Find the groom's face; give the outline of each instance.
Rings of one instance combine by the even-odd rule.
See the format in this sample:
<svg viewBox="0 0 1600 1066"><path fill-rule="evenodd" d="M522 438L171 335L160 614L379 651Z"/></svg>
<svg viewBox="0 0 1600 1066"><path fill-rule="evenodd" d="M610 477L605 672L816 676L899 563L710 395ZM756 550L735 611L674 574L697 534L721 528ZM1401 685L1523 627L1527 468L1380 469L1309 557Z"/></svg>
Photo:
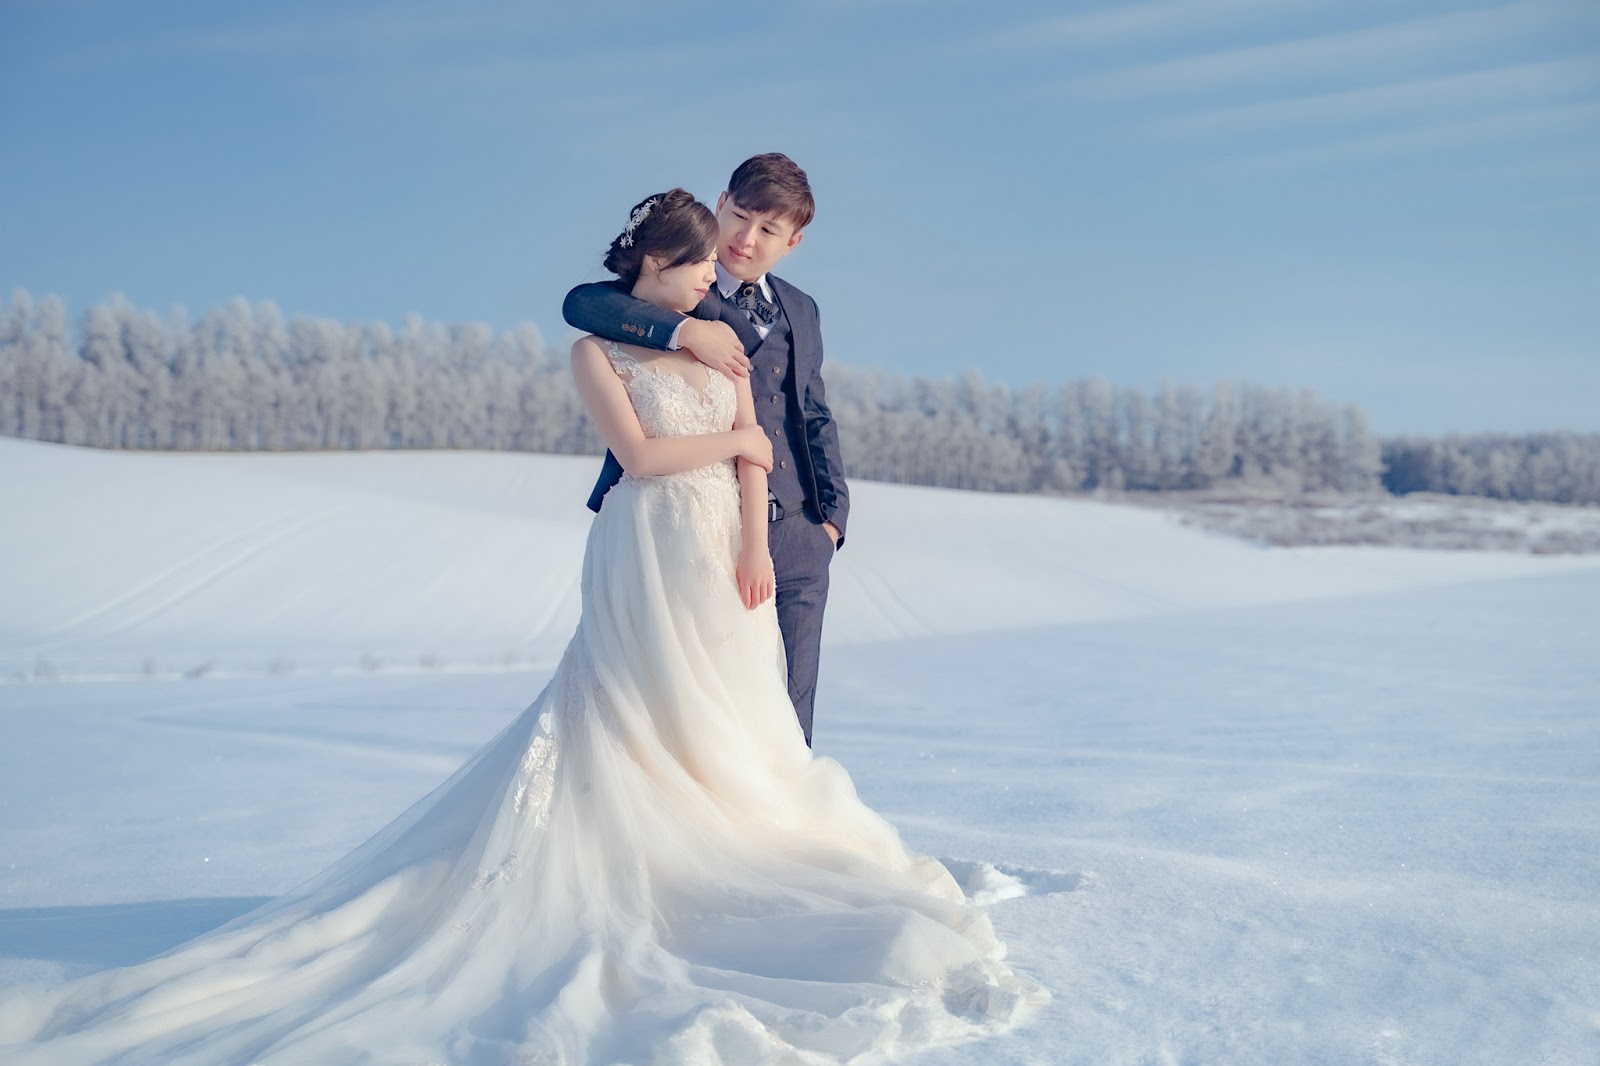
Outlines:
<svg viewBox="0 0 1600 1066"><path fill-rule="evenodd" d="M719 196L716 214L720 228L720 241L717 253L722 266L732 275L742 281L753 281L761 277L800 243L803 235L788 218L771 213L749 210L733 200L726 191Z"/></svg>

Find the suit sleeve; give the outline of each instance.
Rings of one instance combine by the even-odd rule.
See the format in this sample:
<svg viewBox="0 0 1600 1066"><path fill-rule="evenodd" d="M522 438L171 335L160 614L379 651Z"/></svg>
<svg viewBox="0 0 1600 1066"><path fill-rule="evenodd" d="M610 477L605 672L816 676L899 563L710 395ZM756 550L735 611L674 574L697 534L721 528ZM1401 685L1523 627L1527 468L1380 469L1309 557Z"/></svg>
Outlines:
<svg viewBox="0 0 1600 1066"><path fill-rule="evenodd" d="M822 353L820 349L820 313L812 302L812 310L818 321L819 348L816 368L806 385L803 403L807 439L819 497L816 503L823 519L832 522L840 532L839 547L843 546L849 511L849 497L839 445L837 426L827 402L821 369Z"/></svg>
<svg viewBox="0 0 1600 1066"><path fill-rule="evenodd" d="M574 288L566 295L562 310L565 321L576 329L615 341L661 350L665 350L685 316L633 297L622 280L584 284Z"/></svg>

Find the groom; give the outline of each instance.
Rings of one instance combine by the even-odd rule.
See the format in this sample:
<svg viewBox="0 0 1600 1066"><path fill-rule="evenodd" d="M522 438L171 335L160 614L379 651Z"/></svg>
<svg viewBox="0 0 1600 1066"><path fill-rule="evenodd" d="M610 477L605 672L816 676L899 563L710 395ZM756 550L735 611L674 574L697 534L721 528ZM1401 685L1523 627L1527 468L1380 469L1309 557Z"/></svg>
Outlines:
<svg viewBox="0 0 1600 1066"><path fill-rule="evenodd" d="M849 502L839 451L837 429L826 401L821 372L823 355L818 310L812 298L768 271L799 244L815 210L806 173L782 153L768 153L747 159L734 172L718 201L717 283L689 318L634 298L621 280L577 286L565 297L563 316L572 327L610 339L656 349L686 349L708 366L731 376L750 376L758 422L773 441L774 465L769 477L769 546L776 577L776 609L787 652L789 693L808 747L812 739L813 703L831 558L843 541ZM609 452L588 506L597 512L606 493L621 477L623 469Z"/></svg>

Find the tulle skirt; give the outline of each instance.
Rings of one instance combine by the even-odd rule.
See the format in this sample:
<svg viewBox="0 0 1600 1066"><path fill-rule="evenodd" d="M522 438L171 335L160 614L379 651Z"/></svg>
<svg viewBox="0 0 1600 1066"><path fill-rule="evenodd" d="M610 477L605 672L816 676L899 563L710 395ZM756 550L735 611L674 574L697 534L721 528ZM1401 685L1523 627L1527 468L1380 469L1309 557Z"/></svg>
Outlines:
<svg viewBox="0 0 1600 1066"><path fill-rule="evenodd" d="M752 613L740 604L732 573L739 539L737 489L730 476L627 479L611 491L592 528L584 560L582 620L551 682L530 706L441 786L358 849L302 887L160 958L44 991L11 996L0 1008L0 1063L238 1063L242 1064L773 1063L865 1061L996 1031L1046 994L1007 967L991 927L938 862L908 851L890 825L860 802L845 770L807 750L787 697L781 638L770 602Z"/></svg>

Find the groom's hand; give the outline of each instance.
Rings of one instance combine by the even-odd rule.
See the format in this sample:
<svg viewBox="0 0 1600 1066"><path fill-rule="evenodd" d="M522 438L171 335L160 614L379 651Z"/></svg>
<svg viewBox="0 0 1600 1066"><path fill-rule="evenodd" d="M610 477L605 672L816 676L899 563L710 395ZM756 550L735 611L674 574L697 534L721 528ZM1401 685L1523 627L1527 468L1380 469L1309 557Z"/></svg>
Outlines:
<svg viewBox="0 0 1600 1066"><path fill-rule="evenodd" d="M722 373L730 379L749 377L750 363L742 343L732 328L726 322L688 318L680 328L678 338L680 348L687 350L708 367Z"/></svg>

